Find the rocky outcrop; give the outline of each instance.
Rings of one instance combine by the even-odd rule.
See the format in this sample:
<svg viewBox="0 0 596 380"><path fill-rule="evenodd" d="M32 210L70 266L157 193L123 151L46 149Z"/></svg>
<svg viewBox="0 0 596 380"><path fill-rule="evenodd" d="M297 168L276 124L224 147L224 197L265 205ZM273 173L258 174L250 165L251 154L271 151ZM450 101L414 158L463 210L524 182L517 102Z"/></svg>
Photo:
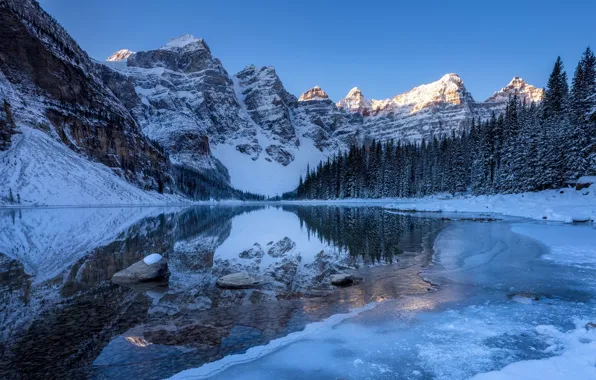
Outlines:
<svg viewBox="0 0 596 380"><path fill-rule="evenodd" d="M276 243L268 250L268 254L273 257L277 258L281 257L285 255L296 247L296 243L289 238L285 237Z"/></svg>
<svg viewBox="0 0 596 380"><path fill-rule="evenodd" d="M536 103L541 102L544 98L544 89L538 88L525 82L522 78L516 76L511 80L509 84L498 91L494 93L494 95L488 98L485 102L488 103L506 103L509 99L509 98L515 94L519 97L522 102L529 104L533 102Z"/></svg>
<svg viewBox="0 0 596 380"><path fill-rule="evenodd" d="M147 282L160 281L166 280L169 275L167 260L160 256L160 257L157 261L144 259L137 262L127 268L115 273L112 277L112 282L119 284L135 284Z"/></svg>
<svg viewBox="0 0 596 380"><path fill-rule="evenodd" d="M240 273L235 273L224 276L217 279L216 283L220 288L229 289L241 289L256 288L262 286L264 282L261 279L255 278L244 272L238 272Z"/></svg>
<svg viewBox="0 0 596 380"><path fill-rule="evenodd" d="M134 119L122 104L95 74L95 65L86 54L59 25L32 0L3 0L0 5L0 78L1 96L14 107L14 120L16 125L23 125L40 129L59 138L65 145L91 160L99 162L113 169L121 176L145 189L166 190L171 182L167 161L163 154L152 146L143 136Z"/></svg>
<svg viewBox="0 0 596 380"><path fill-rule="evenodd" d="M265 67L257 68L252 64L233 76L239 89L239 98L242 99L250 116L255 123L273 139L277 139L280 143L298 146L299 144L295 129L292 123L290 109L296 102L296 98L287 92L273 67Z"/></svg>
<svg viewBox="0 0 596 380"><path fill-rule="evenodd" d="M107 59L108 62L116 62L123 61L127 59L132 55L135 53L127 49L121 49L113 54L109 57Z"/></svg>
<svg viewBox="0 0 596 380"><path fill-rule="evenodd" d="M353 284L362 280L362 278L357 276L345 273L337 273L339 274L335 274L331 275L330 280L331 284L335 286L348 286L353 285Z"/></svg>
<svg viewBox="0 0 596 380"><path fill-rule="evenodd" d="M322 90L319 86L316 86L302 94L298 100L301 101L322 100L329 100L327 93Z"/></svg>
<svg viewBox="0 0 596 380"><path fill-rule="evenodd" d="M341 100L336 104L338 108L342 108L349 112L362 114L364 116L369 116L371 111L372 106L370 101L364 97L361 91L358 87L353 87L349 92L345 98Z"/></svg>

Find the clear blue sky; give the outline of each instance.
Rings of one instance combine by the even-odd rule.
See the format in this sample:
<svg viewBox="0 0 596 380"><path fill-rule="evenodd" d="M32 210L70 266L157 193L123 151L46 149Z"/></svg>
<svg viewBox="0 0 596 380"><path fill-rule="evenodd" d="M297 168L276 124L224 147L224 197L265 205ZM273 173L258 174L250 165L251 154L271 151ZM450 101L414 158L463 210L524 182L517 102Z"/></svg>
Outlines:
<svg viewBox="0 0 596 380"><path fill-rule="evenodd" d="M302 1L154 0L40 0L41 5L56 18L92 57L102 60L121 47L137 51L159 48L171 38L188 33L205 38L215 56L220 58L229 73L233 74L250 64L274 66L287 89L297 95L315 85L321 86L333 100L339 100L354 86L360 87L366 97L379 99L390 97L424 83L433 82L449 71L459 74L476 100L483 100L505 85L516 75L537 86L544 86L557 55L561 55L570 78L581 54L588 45L596 49L596 0L563 0L433 1Z"/></svg>

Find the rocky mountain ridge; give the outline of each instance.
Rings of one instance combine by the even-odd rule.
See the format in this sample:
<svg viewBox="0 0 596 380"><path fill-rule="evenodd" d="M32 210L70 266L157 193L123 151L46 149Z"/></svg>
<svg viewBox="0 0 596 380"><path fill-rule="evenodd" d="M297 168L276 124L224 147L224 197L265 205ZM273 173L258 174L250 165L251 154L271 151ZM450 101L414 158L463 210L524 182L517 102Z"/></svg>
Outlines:
<svg viewBox="0 0 596 380"><path fill-rule="evenodd" d="M4 48L0 52L0 95L9 105L14 128L2 135L5 141L22 128L39 129L77 153L81 159L100 163L112 169L115 174L143 189L170 192L184 191L196 194L205 181L263 194L274 195L293 189L309 165L313 167L326 158L349 148L351 144L377 140L417 141L464 130L474 118L485 118L502 110L510 94L516 92L533 101L539 101L543 92L517 78L484 103L475 102L458 75L449 73L437 81L385 100L367 100L358 88L351 89L347 97L335 104L318 85L297 98L288 92L273 67L248 66L235 75L228 74L220 60L213 56L207 42L191 35L174 38L158 49L133 53L127 49L120 50L101 63L92 60L57 23L33 1L0 0L0 18L4 25L0 34ZM17 175L10 178L7 188L20 189L26 181Z"/></svg>

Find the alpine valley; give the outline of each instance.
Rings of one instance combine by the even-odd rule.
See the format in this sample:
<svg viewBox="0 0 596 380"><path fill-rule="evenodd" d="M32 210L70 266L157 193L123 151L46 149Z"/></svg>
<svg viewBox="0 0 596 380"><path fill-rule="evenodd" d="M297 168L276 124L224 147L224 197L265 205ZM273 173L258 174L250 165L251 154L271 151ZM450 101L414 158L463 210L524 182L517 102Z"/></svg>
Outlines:
<svg viewBox="0 0 596 380"><path fill-rule="evenodd" d="M351 145L377 141L417 142L468 131L473 120L485 120L504 111L509 98L514 94L528 103L542 101L545 92L517 77L484 102L476 102L457 74L447 74L435 82L423 85L389 99L377 100L366 98L358 88L351 89L345 98L335 102L317 85L298 97L287 92L273 67L248 66L231 76L203 39L185 34L154 50L136 52L120 50L103 62L94 61L35 0L0 0L0 204L18 198L19 203L28 205L138 204L175 202L187 199L260 199L260 195L273 196L295 189L307 168L348 149Z"/></svg>

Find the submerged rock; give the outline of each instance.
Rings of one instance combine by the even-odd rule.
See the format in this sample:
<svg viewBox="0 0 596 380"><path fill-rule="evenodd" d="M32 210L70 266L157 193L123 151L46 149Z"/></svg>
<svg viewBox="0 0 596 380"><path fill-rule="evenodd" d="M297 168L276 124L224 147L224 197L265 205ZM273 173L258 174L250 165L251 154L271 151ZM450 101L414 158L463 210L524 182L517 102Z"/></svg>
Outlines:
<svg viewBox="0 0 596 380"><path fill-rule="evenodd" d="M229 289L244 289L260 287L264 282L260 279L255 278L244 272L237 272L239 273L234 273L221 277L217 279L216 283L220 288Z"/></svg>
<svg viewBox="0 0 596 380"><path fill-rule="evenodd" d="M156 254L152 254L125 269L118 272L112 276L112 282L120 284L131 284L155 281L159 281L167 279L169 275L168 265L166 260L160 255Z"/></svg>
<svg viewBox="0 0 596 380"><path fill-rule="evenodd" d="M281 257L295 248L297 244L287 237L285 237L279 241L272 246L268 251L269 255L275 258Z"/></svg>
<svg viewBox="0 0 596 380"><path fill-rule="evenodd" d="M354 283L362 280L362 278L360 277L345 273L341 273L337 274L331 275L330 280L331 280L331 284L337 286L349 286L354 284Z"/></svg>

